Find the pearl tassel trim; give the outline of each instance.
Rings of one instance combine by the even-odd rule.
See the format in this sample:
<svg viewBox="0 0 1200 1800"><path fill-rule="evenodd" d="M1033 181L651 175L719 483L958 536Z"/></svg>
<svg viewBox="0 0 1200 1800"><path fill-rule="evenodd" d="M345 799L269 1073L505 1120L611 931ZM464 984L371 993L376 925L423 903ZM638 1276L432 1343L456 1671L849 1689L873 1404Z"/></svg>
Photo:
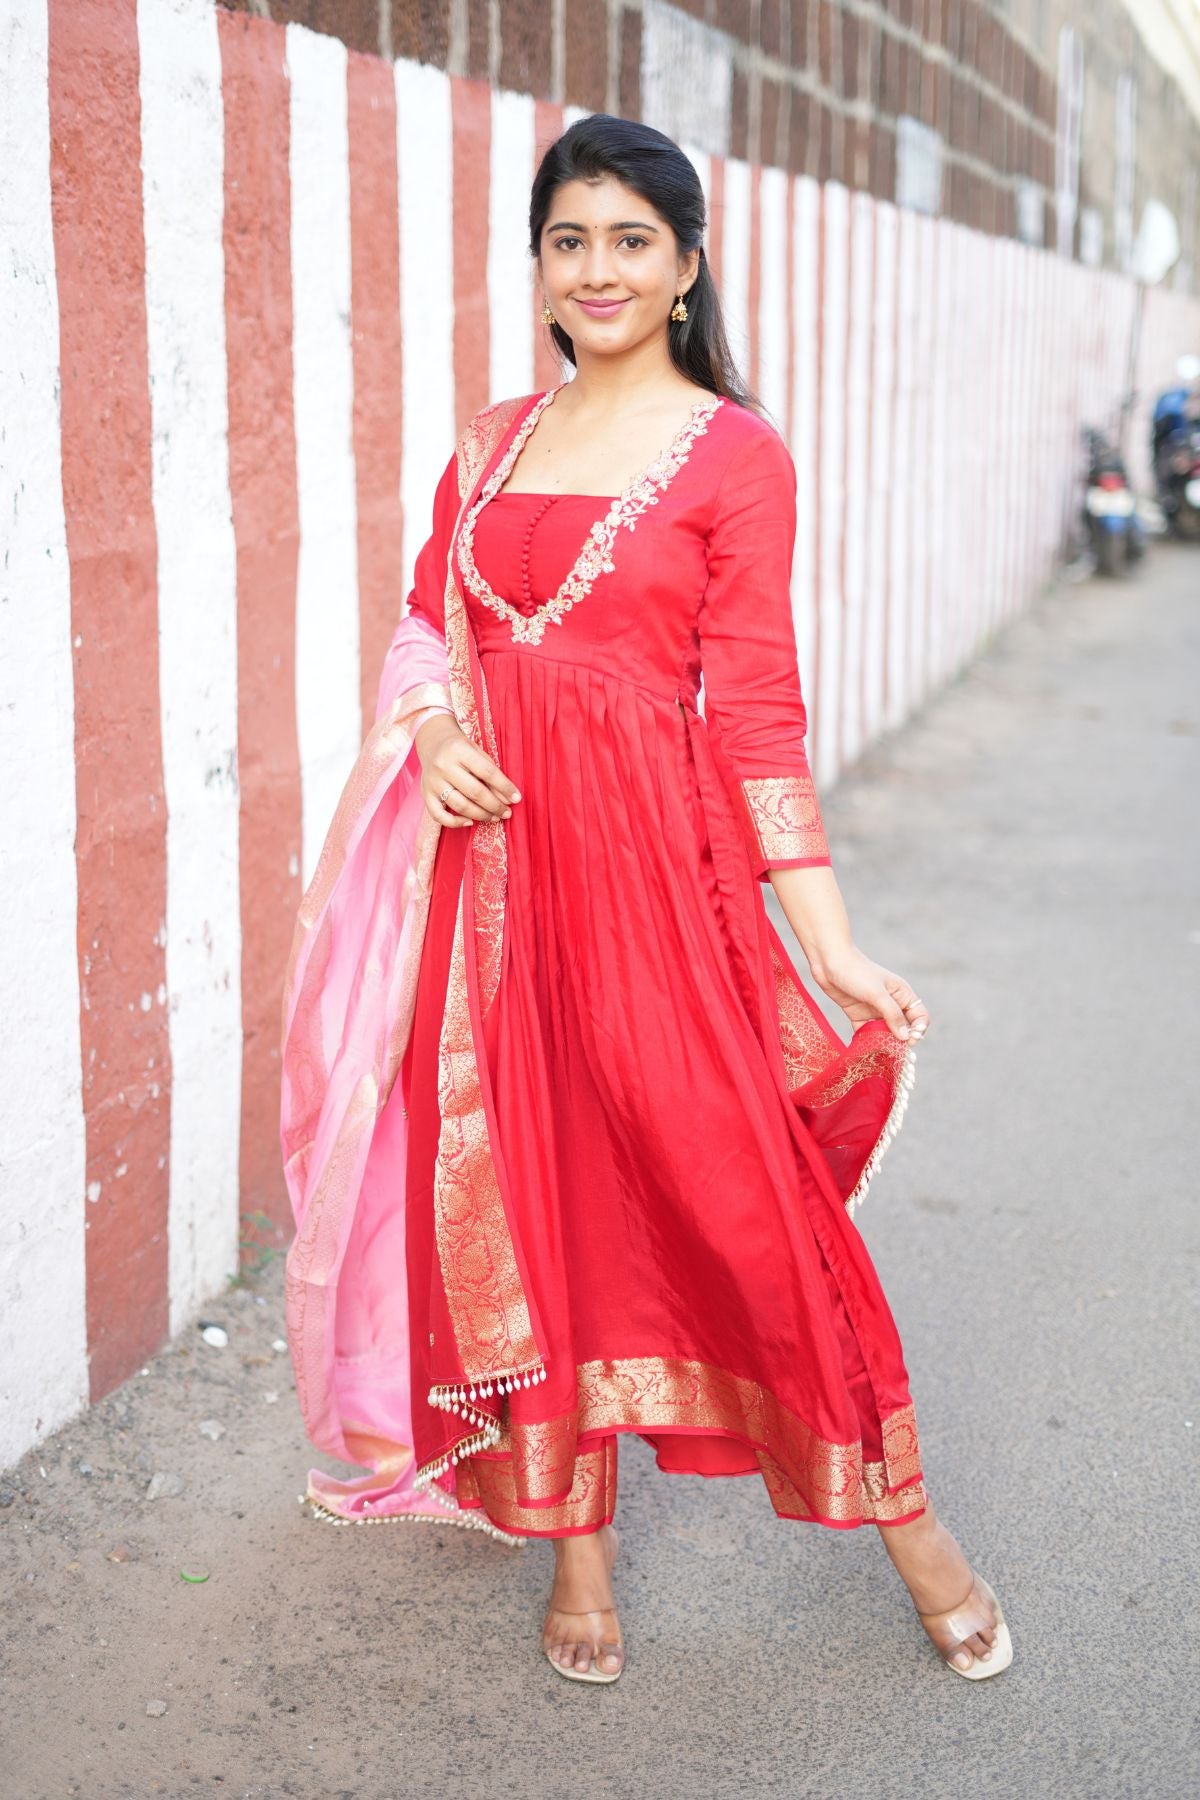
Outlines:
<svg viewBox="0 0 1200 1800"><path fill-rule="evenodd" d="M423 1466L414 1477L414 1489L422 1491L431 1491L431 1485L462 1459L494 1446L500 1439L500 1426L495 1420L489 1419L484 1415L476 1415L484 1420L482 1429L456 1443L451 1451L436 1461Z"/></svg>
<svg viewBox="0 0 1200 1800"><path fill-rule="evenodd" d="M437 1461L423 1466L414 1477L414 1488L433 1492L432 1485L462 1459L492 1447L499 1441L501 1433L500 1423L473 1403L492 1398L494 1394L509 1395L521 1388L528 1388L548 1378L546 1368L540 1363L521 1368L502 1371L461 1383L435 1384L428 1392L427 1401L431 1406L460 1417L465 1423L476 1427L474 1433L458 1441L450 1451Z"/></svg>
<svg viewBox="0 0 1200 1800"><path fill-rule="evenodd" d="M427 1399L431 1406L460 1416L478 1427L484 1427L492 1422L489 1415L477 1410L474 1401L492 1398L493 1394L508 1395L521 1388L527 1389L548 1378L544 1365L538 1364L524 1369L505 1371L499 1375L489 1374L467 1383L451 1384L436 1384L430 1388Z"/></svg>
<svg viewBox="0 0 1200 1800"><path fill-rule="evenodd" d="M894 1099L880 1136L861 1172L854 1189L845 1203L848 1214L853 1218L855 1207L860 1203L888 1148L900 1129L915 1081L916 1042L909 1041L901 1067Z"/></svg>
<svg viewBox="0 0 1200 1800"><path fill-rule="evenodd" d="M416 1524L448 1525L458 1528L480 1531L498 1542L514 1548L523 1548L525 1540L502 1531L481 1515L455 1511L450 1501L434 1488L429 1490L447 1510L447 1516L443 1518L428 1514L410 1514L406 1513L349 1518L331 1511L322 1504L305 1495L297 1496L301 1505L307 1504L312 1518L338 1526L411 1523Z"/></svg>

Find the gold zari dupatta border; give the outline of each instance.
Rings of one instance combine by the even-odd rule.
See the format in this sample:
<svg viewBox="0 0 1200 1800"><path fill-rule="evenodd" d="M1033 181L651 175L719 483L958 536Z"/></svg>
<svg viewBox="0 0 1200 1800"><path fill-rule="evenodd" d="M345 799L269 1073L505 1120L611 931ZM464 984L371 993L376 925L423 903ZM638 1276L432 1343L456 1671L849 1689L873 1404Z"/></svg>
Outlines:
<svg viewBox="0 0 1200 1800"><path fill-rule="evenodd" d="M435 1234L447 1307L465 1381L481 1386L525 1372L540 1380L542 1367L506 1215L488 1125L471 1016L467 950L468 928L478 976L478 1005L481 1018L493 1001L499 983L507 880L505 841L501 822L477 822L471 830L455 922L438 1055L438 1101L441 1120L433 1186ZM472 678L469 621L453 569L457 521L448 551L444 611L451 697L459 727L494 759L498 746L481 674L479 706ZM504 401L476 416L458 443L459 519L482 470L487 466L522 403Z"/></svg>

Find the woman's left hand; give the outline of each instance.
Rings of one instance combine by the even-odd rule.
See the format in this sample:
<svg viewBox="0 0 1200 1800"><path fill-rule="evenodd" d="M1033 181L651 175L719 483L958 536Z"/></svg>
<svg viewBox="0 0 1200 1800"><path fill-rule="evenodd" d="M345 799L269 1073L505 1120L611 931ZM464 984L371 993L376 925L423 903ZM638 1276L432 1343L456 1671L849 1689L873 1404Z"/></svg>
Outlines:
<svg viewBox="0 0 1200 1800"><path fill-rule="evenodd" d="M824 993L844 1011L855 1028L871 1019L882 1018L899 1039L919 1039L928 1027L929 1017L926 1007L903 978L874 962L851 944L831 960L823 961L819 973L814 969L814 978Z"/></svg>

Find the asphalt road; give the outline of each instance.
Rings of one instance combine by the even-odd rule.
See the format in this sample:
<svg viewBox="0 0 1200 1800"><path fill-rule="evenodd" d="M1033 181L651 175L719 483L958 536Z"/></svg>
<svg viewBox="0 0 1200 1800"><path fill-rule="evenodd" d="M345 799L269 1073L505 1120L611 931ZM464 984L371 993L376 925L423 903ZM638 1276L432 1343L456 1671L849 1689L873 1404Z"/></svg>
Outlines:
<svg viewBox="0 0 1200 1800"><path fill-rule="evenodd" d="M1005 1602L1017 1652L1008 1674L972 1685L939 1666L870 1527L850 1534L775 1522L760 1484L660 1476L644 1446L622 1445L619 1592L630 1663L615 1689L567 1685L541 1660L537 1633L551 1565L548 1546L509 1551L476 1534L428 1525L334 1529L296 1504L309 1462L285 1357L270 1348L281 1327L279 1270L209 1310L229 1324L230 1347L211 1351L193 1334L0 1481L0 1708L4 1799L215 1794L357 1800L476 1794L495 1800L616 1796L710 1797L1173 1796L1200 1788L1196 1724L1197 1193L1200 707L1200 556L1159 545L1135 581L1059 587L904 731L872 752L826 806L834 856L862 946L912 979L933 1015L904 1128L859 1215L905 1339L930 1488L942 1514ZM179 1477L177 1497L145 1498L154 1470Z"/></svg>

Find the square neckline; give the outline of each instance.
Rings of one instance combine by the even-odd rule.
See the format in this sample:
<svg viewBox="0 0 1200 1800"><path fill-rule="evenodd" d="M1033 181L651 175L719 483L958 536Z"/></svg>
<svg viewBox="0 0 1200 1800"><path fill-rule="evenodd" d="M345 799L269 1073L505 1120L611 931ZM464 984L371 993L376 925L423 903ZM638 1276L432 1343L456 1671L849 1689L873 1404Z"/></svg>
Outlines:
<svg viewBox="0 0 1200 1800"><path fill-rule="evenodd" d="M698 414L711 407L710 418L724 405L725 397L704 389L692 404L687 416L665 447L638 469L618 493L599 495L575 492L535 493L522 490L505 490L503 483L490 494L489 501L512 497L585 499L605 502L610 508L625 500L656 469L671 462L677 447L691 432ZM540 395L516 434L520 443L504 477L505 482L513 471L537 420L569 383L565 380Z"/></svg>
<svg viewBox="0 0 1200 1800"><path fill-rule="evenodd" d="M727 404L726 396L707 392L697 400L667 446L633 476L619 495L611 496L576 495L605 510L594 520L572 567L555 594L527 615L496 594L475 564L473 546L475 523L485 506L497 499L540 415L567 383L540 394L526 414L463 516L456 537L456 561L465 585L475 598L510 624L514 643L540 643L547 623L561 624L564 614L588 594L598 577L613 572L612 552L617 531L622 524L631 530L644 509L657 504L656 488L664 492L689 455L692 443ZM568 497L537 495L536 499Z"/></svg>

